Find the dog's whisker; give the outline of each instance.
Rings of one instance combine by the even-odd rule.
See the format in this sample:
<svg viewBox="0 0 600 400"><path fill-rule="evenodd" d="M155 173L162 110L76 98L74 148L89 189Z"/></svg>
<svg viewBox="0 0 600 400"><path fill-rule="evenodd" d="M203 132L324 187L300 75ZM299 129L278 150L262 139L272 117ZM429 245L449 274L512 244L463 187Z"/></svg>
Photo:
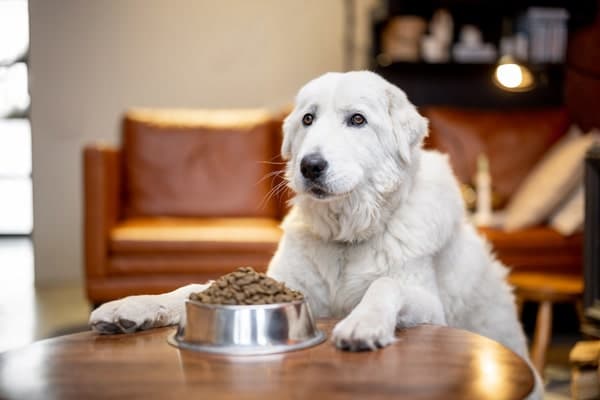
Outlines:
<svg viewBox="0 0 600 400"><path fill-rule="evenodd" d="M273 197L281 195L286 188L287 186L287 181L282 181L270 189L260 202L259 207L260 208L264 207Z"/></svg>
<svg viewBox="0 0 600 400"><path fill-rule="evenodd" d="M284 165L288 163L284 161L279 162L275 161L258 161L256 162L260 164L277 165Z"/></svg>
<svg viewBox="0 0 600 400"><path fill-rule="evenodd" d="M281 157L279 153L277 154L276 154L273 156L268 160L266 160L267 162L271 161L275 161L274 160Z"/></svg>
<svg viewBox="0 0 600 400"><path fill-rule="evenodd" d="M287 185L283 184L283 183L279 185L272 191L271 191L267 198L265 199L265 203L274 197L279 197L286 191L287 187Z"/></svg>
<svg viewBox="0 0 600 400"><path fill-rule="evenodd" d="M264 203L268 202L273 196L279 192L279 188L282 186L283 182L280 182L280 183L271 188L263 198L261 204Z"/></svg>
<svg viewBox="0 0 600 400"><path fill-rule="evenodd" d="M257 185L261 183L266 179L280 175L286 172L284 171L286 170L278 170L266 174L258 181L257 181L255 185Z"/></svg>

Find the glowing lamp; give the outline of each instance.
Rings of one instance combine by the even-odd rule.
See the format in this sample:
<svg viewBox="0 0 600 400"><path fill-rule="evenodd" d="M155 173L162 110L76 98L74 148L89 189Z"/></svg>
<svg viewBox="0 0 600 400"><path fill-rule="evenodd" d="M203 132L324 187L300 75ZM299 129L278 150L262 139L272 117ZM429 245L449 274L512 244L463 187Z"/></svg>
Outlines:
<svg viewBox="0 0 600 400"><path fill-rule="evenodd" d="M504 90L516 92L527 91L533 89L535 82L531 71L526 67L517 63L511 56L503 56L500 60L493 74L493 82L499 87Z"/></svg>

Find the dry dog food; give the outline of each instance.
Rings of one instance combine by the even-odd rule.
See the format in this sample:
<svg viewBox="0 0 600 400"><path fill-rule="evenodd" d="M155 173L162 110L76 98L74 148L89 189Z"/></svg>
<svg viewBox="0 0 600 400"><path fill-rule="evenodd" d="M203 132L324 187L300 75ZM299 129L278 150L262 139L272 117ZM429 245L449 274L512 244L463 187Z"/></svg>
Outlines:
<svg viewBox="0 0 600 400"><path fill-rule="evenodd" d="M209 288L202 292L196 293L192 293L189 298L196 301L207 304L236 305L269 304L288 302L300 300L304 298L302 293L288 288L282 283L268 277L263 273L258 273L250 267L242 267L235 271L225 275L213 282Z"/></svg>

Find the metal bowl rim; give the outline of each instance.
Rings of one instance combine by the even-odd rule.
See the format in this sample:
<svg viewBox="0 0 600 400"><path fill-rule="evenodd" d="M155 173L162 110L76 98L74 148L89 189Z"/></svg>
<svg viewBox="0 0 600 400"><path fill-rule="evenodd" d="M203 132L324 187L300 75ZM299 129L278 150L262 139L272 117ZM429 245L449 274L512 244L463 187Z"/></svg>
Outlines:
<svg viewBox="0 0 600 400"><path fill-rule="evenodd" d="M188 298L185 303L190 303L195 306L218 310L220 309L231 310L239 310L262 309L266 309L283 308L287 306L294 305L300 305L308 302L306 298L302 300L295 300L291 302L286 302L266 304L234 305L214 304L210 304L204 303L194 300Z"/></svg>

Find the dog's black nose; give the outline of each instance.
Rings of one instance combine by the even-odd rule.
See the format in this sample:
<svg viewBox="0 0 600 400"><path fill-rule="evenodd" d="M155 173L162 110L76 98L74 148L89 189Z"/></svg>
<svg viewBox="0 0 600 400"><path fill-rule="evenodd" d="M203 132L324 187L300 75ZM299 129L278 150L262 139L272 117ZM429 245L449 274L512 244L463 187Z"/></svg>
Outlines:
<svg viewBox="0 0 600 400"><path fill-rule="evenodd" d="M319 178L323 173L326 169L328 165L327 161L323 158L321 154L317 153L312 153L302 158L300 166L301 172L304 177L310 180L315 180Z"/></svg>

